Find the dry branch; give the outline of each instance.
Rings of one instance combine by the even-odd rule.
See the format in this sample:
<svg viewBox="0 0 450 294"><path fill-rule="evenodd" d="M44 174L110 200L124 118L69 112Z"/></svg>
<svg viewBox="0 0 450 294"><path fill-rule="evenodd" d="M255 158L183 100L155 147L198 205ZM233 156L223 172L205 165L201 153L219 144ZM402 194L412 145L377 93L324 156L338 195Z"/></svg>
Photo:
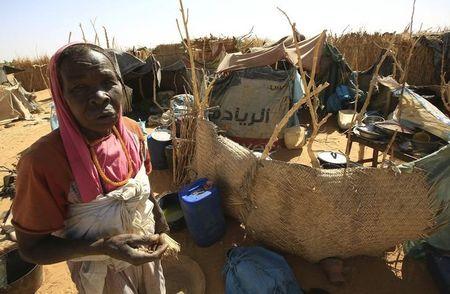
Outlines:
<svg viewBox="0 0 450 294"><path fill-rule="evenodd" d="M109 50L110 46L109 40L108 36L107 31L105 26L103 26L104 34L105 36L106 46Z"/></svg>
<svg viewBox="0 0 450 294"><path fill-rule="evenodd" d="M95 34L94 40L94 44L100 46L100 42L97 31L95 26L96 18L92 21L91 19L90 22Z"/></svg>
<svg viewBox="0 0 450 294"><path fill-rule="evenodd" d="M307 99L308 98L304 98L294 104L275 127L275 128L267 144L266 145L261 157L262 160L266 159L274 143L278 137L279 134L290 118L302 105L306 103ZM326 84L322 84L311 93L309 94L316 95L319 93L328 86L328 83L324 83Z"/></svg>
<svg viewBox="0 0 450 294"><path fill-rule="evenodd" d="M203 117L203 114L201 110L201 101L198 87L198 83L196 73L196 69L193 51L189 34L188 27L188 10L186 13L185 11L182 0L179 0L180 7L180 11L182 16L183 24L184 26L185 38L183 38L180 28L178 20L177 21L177 26L183 40L186 39L186 42L182 41L185 45L188 52L191 68L191 76L193 93L195 104L199 113L200 117Z"/></svg>
<svg viewBox="0 0 450 294"><path fill-rule="evenodd" d="M303 68L299 43L296 27L296 24L291 22L289 17L286 12L281 9L277 7L277 8L286 18L291 27L297 56L298 56L296 65L300 72L301 76L302 83L305 91L305 100L308 106L311 118L312 128L312 134L308 142L307 146L308 154L310 158L311 163L313 167L318 167L317 158L312 150L312 146L321 126L327 121L331 114L326 115L319 123L315 105L318 105L318 102L312 101L313 98L318 99L311 93L311 89L315 87L314 78L317 66L319 54L320 54L319 49L324 41L325 35L323 32L319 40L314 49L313 64L310 81L308 84L306 77L306 74Z"/></svg>
<svg viewBox="0 0 450 294"><path fill-rule="evenodd" d="M85 43L87 43L87 39L86 39L84 31L81 23L79 23L79 26L82 34L82 38Z"/></svg>
<svg viewBox="0 0 450 294"><path fill-rule="evenodd" d="M386 148L384 152L383 151L382 161L383 165L387 157L387 155L391 149L393 144L395 140L397 135L397 131L395 131Z"/></svg>
<svg viewBox="0 0 450 294"><path fill-rule="evenodd" d="M443 46L442 50L441 63L440 77L441 81L441 98L444 106L448 113L450 114L450 82L446 83L445 77L446 73L444 71L445 55L444 53L446 48L448 44L444 43Z"/></svg>

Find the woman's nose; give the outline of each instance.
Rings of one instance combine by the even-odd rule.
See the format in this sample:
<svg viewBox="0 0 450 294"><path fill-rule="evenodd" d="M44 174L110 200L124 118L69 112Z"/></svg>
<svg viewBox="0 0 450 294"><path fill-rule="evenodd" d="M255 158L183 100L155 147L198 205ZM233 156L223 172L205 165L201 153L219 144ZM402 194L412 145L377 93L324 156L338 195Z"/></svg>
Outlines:
<svg viewBox="0 0 450 294"><path fill-rule="evenodd" d="M90 103L93 104L98 105L102 105L100 106L106 105L110 103L111 99L109 95L106 91L101 90L97 90L99 91L96 91L92 98L90 99Z"/></svg>

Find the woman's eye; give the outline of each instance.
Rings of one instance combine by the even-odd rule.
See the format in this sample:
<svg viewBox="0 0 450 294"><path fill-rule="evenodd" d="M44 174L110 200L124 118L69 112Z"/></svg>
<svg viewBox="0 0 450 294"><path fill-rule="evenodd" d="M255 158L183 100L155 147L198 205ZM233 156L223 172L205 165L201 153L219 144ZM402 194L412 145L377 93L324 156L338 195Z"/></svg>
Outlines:
<svg viewBox="0 0 450 294"><path fill-rule="evenodd" d="M111 80L106 80L104 83L105 85L109 86L113 86L117 83L115 81Z"/></svg>
<svg viewBox="0 0 450 294"><path fill-rule="evenodd" d="M86 90L87 88L87 86L85 85L78 85L72 88L72 90L73 92L77 92Z"/></svg>

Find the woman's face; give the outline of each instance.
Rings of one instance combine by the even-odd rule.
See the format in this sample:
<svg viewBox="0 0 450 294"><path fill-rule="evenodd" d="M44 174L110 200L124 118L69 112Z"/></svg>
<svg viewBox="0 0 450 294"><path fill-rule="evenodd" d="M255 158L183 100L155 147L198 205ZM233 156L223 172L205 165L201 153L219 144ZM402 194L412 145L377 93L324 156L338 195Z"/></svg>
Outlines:
<svg viewBox="0 0 450 294"><path fill-rule="evenodd" d="M63 95L71 111L81 128L82 133L90 139L97 138L108 134L117 121L120 110L120 103L122 98L123 92L122 86L116 74L113 66L106 56L94 50L89 50L88 52L64 59L60 67L60 79L61 77Z"/></svg>

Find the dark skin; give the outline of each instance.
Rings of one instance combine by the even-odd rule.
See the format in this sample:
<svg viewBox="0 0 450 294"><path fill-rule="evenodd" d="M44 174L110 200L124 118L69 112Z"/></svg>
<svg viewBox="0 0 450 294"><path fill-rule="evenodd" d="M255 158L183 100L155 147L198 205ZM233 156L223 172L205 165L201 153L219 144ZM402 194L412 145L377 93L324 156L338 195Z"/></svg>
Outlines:
<svg viewBox="0 0 450 294"><path fill-rule="evenodd" d="M120 110L120 103L124 91L112 64L105 55L90 49L88 53L68 58L63 61L60 67L60 78L63 95L83 135L90 141L103 137L111 133L112 127L116 124ZM142 236L131 234L122 234L93 241L83 240L70 240L57 237L50 234L30 234L17 230L16 235L22 257L27 261L38 264L50 264L91 255L107 255L116 259L125 261L137 266L160 259L168 246L161 240L160 235ZM156 250L151 253L135 249L143 245Z"/></svg>

